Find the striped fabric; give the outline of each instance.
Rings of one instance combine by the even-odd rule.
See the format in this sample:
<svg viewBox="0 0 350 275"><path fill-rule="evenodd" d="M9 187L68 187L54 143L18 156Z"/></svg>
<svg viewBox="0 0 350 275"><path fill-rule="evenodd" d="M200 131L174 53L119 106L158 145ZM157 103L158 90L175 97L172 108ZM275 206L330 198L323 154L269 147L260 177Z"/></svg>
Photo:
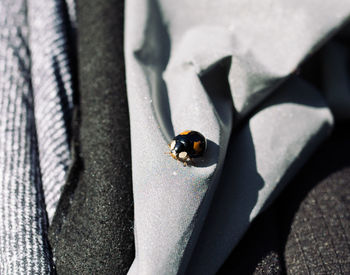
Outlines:
<svg viewBox="0 0 350 275"><path fill-rule="evenodd" d="M0 7L0 274L48 274L53 272L53 263L47 239L48 220L46 210L51 220L57 203L69 163L69 139L68 135L72 102L72 84L67 56L68 14L65 2L51 0L47 1L33 0L0 0Z"/></svg>
<svg viewBox="0 0 350 275"><path fill-rule="evenodd" d="M29 42L31 54L31 71L32 85L34 93L34 107L39 149L40 163L45 200L49 221L51 221L54 214L64 181L67 169L70 163L70 156L68 136L67 131L70 127L71 120L70 116L73 105L71 72L70 71L67 38L69 34L68 30L69 22L65 21L68 15L66 3L61 1L45 1L45 3L39 0L27 0L28 6L28 22L30 30Z"/></svg>

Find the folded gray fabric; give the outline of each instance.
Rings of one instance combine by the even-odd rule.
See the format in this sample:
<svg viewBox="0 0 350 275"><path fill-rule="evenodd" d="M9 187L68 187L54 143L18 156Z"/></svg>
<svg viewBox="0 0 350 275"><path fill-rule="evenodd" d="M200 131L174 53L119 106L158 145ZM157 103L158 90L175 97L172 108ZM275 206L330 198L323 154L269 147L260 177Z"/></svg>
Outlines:
<svg viewBox="0 0 350 275"><path fill-rule="evenodd" d="M49 212L51 216L60 192L60 187L64 184L65 172L69 163L68 130L69 117L72 106L72 95L71 80L67 58L65 8L63 1L36 1L0 1L0 157L0 273L5 274L48 274L53 272L53 263L46 235L48 225L44 194L48 197Z"/></svg>
<svg viewBox="0 0 350 275"><path fill-rule="evenodd" d="M71 126L71 115L73 107L73 94L71 64L72 60L69 54L70 39L70 24L67 5L64 1L46 1L44 5L42 1L34 0L27 0L28 4L28 24L30 29L29 44L31 56L31 80L34 97L34 106L40 161L40 166L47 213L50 222L52 220L65 180L66 174L70 161L69 131Z"/></svg>
<svg viewBox="0 0 350 275"><path fill-rule="evenodd" d="M332 116L320 93L311 86L297 78L293 77L280 87L276 92L235 136L228 150L223 172L209 212L191 261L188 266L188 274L215 274L257 214L265 208L279 193L301 167L316 148L329 134L333 120Z"/></svg>
<svg viewBox="0 0 350 275"><path fill-rule="evenodd" d="M350 13L350 5L345 1L334 2L274 1L259 3L240 1L216 1L212 3L187 1L148 0L142 3L130 0L126 6L126 61L127 83L131 124L135 221L136 257L129 274L182 274L189 268L190 272L213 274L224 260L251 221L278 192L330 130L332 118L324 103L314 90L295 80L282 89L276 89L285 78L296 70L297 66L346 21ZM168 151L167 144L174 135L186 129L198 130L209 139L207 156L190 167L184 167L164 153ZM218 220L206 216L217 186L226 184L234 184L235 193L228 192L222 201L227 217L219 215ZM273 91L280 94L276 100L281 102L261 110L246 124L246 117ZM229 152L234 152L239 160L229 161L230 155L225 159L227 145ZM205 219L207 219L202 235L198 237ZM191 255L198 240L198 245L190 262ZM232 128L234 138L228 143ZM204 238L209 245L201 247ZM215 242L226 245L216 248ZM215 260L207 260L214 255Z"/></svg>
<svg viewBox="0 0 350 275"><path fill-rule="evenodd" d="M0 123L0 175L1 179L0 192L0 208L1 214L0 241L1 245L0 274L46 274L53 270L45 233L47 226L40 174L37 143L33 107L33 93L30 83L30 59L28 51L28 28L24 1L1 1L0 30L1 34L0 61L1 78Z"/></svg>

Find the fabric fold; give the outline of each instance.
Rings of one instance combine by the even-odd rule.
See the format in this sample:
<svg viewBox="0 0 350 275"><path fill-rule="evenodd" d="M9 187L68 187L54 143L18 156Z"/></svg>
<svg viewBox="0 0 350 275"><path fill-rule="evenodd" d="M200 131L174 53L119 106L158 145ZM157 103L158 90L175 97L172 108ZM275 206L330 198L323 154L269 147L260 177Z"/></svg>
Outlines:
<svg viewBox="0 0 350 275"><path fill-rule="evenodd" d="M31 84L31 60L29 48L29 33L26 1L0 1L0 8L0 108L0 217L0 274L49 274L53 272L53 264L47 238L47 231L48 225L45 208L38 151L38 146L34 108L33 90Z"/></svg>
<svg viewBox="0 0 350 275"><path fill-rule="evenodd" d="M145 25L138 23L128 22L127 30L133 29L135 37L125 43L126 59L129 65L127 69L128 94L131 122L133 165L133 185L135 209L135 225L136 259L132 268L128 273L135 274L171 274L182 268L183 254L190 255L209 205L225 155L225 151L232 126L233 112L231 104L221 104L218 111L203 86L202 81L211 86L208 79L202 80L193 66L186 64L172 67L163 74L162 69L162 64L167 63L167 55L157 51L159 39L155 41L159 32L152 34L148 32L149 28L155 27L153 20L158 19L157 27L162 26L162 19L159 15L159 11L154 1L148 1L146 5L150 13L144 20ZM194 160L195 164L187 167L169 157L167 144L173 136L180 132L189 129L199 131L208 138L208 149L204 160ZM164 103L170 113L164 113ZM140 28L144 29L145 35L139 32ZM189 87L194 88L189 93ZM134 5L139 6L135 1Z"/></svg>
<svg viewBox="0 0 350 275"><path fill-rule="evenodd" d="M72 49L69 31L71 26L65 1L46 0L45 4L35 0L26 1L1 1L0 6L0 45L0 109L1 113L0 130L0 169L1 184L0 191L1 231L0 274L52 274L55 269L47 236L49 219L53 216L66 176L66 171L70 162L69 138L73 97L71 62L69 53Z"/></svg>
<svg viewBox="0 0 350 275"><path fill-rule="evenodd" d="M279 88L306 57L310 55L349 19L350 8L345 1L335 3L328 1L320 5L317 1L305 2L272 1L268 4L233 1L205 2L150 0L141 3L129 1L126 7L125 43L127 84L131 126L135 220L136 258L128 274L184 274L187 268L201 274L209 272L215 273L251 221L278 193L303 162L328 134L333 122L331 114L317 92L294 79L290 81L290 86ZM250 179L255 195L240 227L220 238L213 230L205 236L206 243L220 239L219 243L227 245L227 251L214 249L216 263L209 261L211 251L200 244L203 240L199 235L217 185L224 185L221 171L236 179L229 171L236 171L239 178L239 168L225 159L226 147L231 148L237 147L237 155L242 154L241 173L252 174ZM192 167L184 167L165 154L168 150L167 145L173 136L186 129L197 130L206 136L211 143L201 165L200 161ZM285 104L256 113L257 108L274 93L280 93L286 100ZM241 196L239 201L250 198L244 179L238 178L236 189L244 192L233 196ZM232 223L237 222L241 205L230 205ZM264 153L257 152L256 160L244 155L244 145L248 146L249 152L261 149ZM230 204L232 199L228 191L222 204ZM255 122L256 129L249 134L249 121ZM296 127L290 136L286 122ZM235 137L241 135L241 144L235 144ZM190 262L190 257L198 240L198 247ZM270 144L266 148L262 139L269 140ZM305 115L310 120L299 124ZM307 91L307 96L300 93L299 89ZM272 149L275 144L281 151ZM277 158L282 165L276 166ZM286 141L282 139L283 134L287 136ZM284 132L278 137L278 130ZM274 115L278 116L274 125Z"/></svg>
<svg viewBox="0 0 350 275"><path fill-rule="evenodd" d="M283 188L292 178L319 145L329 135L333 122L333 118L327 106L317 90L300 79L293 77L281 86L272 97L268 99L233 138L229 147L219 186L216 192L208 215L186 274L215 274L228 256L253 219L271 203Z"/></svg>
<svg viewBox="0 0 350 275"><path fill-rule="evenodd" d="M33 0L28 0L28 22L30 30L29 42L31 61L31 81L33 89L34 101L35 108L34 108L38 139L41 173L47 213L49 221L51 222L57 206L66 178L67 171L71 161L70 146L71 121L73 106L73 97L74 79L72 67L75 61L73 56L74 48L74 41L71 41L72 37L71 23L66 2L61 0L56 0L46 1L44 5L41 1Z"/></svg>

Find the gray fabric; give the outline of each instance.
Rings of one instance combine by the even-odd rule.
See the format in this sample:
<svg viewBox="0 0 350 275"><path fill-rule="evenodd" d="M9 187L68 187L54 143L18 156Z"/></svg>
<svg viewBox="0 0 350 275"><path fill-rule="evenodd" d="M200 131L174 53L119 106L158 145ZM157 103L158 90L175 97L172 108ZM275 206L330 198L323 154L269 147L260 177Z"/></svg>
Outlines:
<svg viewBox="0 0 350 275"><path fill-rule="evenodd" d="M0 162L0 274L48 274L53 272L53 263L47 239L47 230L48 224L44 196L48 197L48 209L51 216L58 198L60 186L64 183L65 174L69 161L67 126L68 120L64 117L69 115L72 105L72 93L70 72L68 68L65 27L64 16L64 1L54 1L12 0L0 2Z"/></svg>
<svg viewBox="0 0 350 275"><path fill-rule="evenodd" d="M235 136L228 150L223 173L210 210L188 269L188 274L214 274L220 267L256 215L272 201L279 192L292 177L329 133L333 122L331 114L318 91L298 78L293 77L280 87L276 92Z"/></svg>
<svg viewBox="0 0 350 275"><path fill-rule="evenodd" d="M0 191L0 206L1 214L0 241L1 245L0 260L0 274L46 274L53 270L45 234L47 227L40 175L38 154L33 107L33 96L30 84L30 59L28 51L28 31L25 1L1 1L0 30L1 34L0 61L1 78L0 129L0 176L1 180Z"/></svg>
<svg viewBox="0 0 350 275"><path fill-rule="evenodd" d="M298 65L347 20L350 13L349 1L307 1L272 1L267 2L225 1L206 2L154 0L140 2L135 0L126 3L126 67L132 141L133 181L135 208L135 230L136 258L128 274L183 274L189 266L189 274L214 274L255 216L274 198L311 152L329 132L332 121L332 116L319 95L313 89L296 79L292 79L285 86L275 89ZM208 152L203 160L190 167L184 167L164 153L168 151L167 144L174 135L186 129L199 130L209 139ZM246 124L246 118L263 99L270 95L273 90L276 96ZM219 188L202 233L199 235L220 178ZM225 160L226 150L232 128L234 135ZM234 188L234 192L225 192L227 187ZM220 216L216 217L215 208L220 210Z"/></svg>
<svg viewBox="0 0 350 275"><path fill-rule="evenodd" d="M65 180L67 170L70 163L70 150L68 134L71 122L71 114L73 106L73 98L72 77L70 67L70 62L68 52L68 33L70 22L66 22L68 13L65 1L46 1L44 5L41 0L28 0L28 23L30 30L29 44L31 56L31 79L34 97L34 107L37 131L42 181L47 213L50 222L52 220Z"/></svg>

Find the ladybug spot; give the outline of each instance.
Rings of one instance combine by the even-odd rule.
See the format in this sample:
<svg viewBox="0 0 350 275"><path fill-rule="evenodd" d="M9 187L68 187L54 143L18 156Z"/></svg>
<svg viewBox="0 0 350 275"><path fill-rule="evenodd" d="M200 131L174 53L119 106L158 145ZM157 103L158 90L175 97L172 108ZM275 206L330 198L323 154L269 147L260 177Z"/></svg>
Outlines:
<svg viewBox="0 0 350 275"><path fill-rule="evenodd" d="M179 134L182 135L186 135L190 133L191 131L192 130L187 130Z"/></svg>
<svg viewBox="0 0 350 275"><path fill-rule="evenodd" d="M193 148L196 152L200 152L202 150L200 144L201 146L201 141L196 141L198 142L194 142L193 147Z"/></svg>

